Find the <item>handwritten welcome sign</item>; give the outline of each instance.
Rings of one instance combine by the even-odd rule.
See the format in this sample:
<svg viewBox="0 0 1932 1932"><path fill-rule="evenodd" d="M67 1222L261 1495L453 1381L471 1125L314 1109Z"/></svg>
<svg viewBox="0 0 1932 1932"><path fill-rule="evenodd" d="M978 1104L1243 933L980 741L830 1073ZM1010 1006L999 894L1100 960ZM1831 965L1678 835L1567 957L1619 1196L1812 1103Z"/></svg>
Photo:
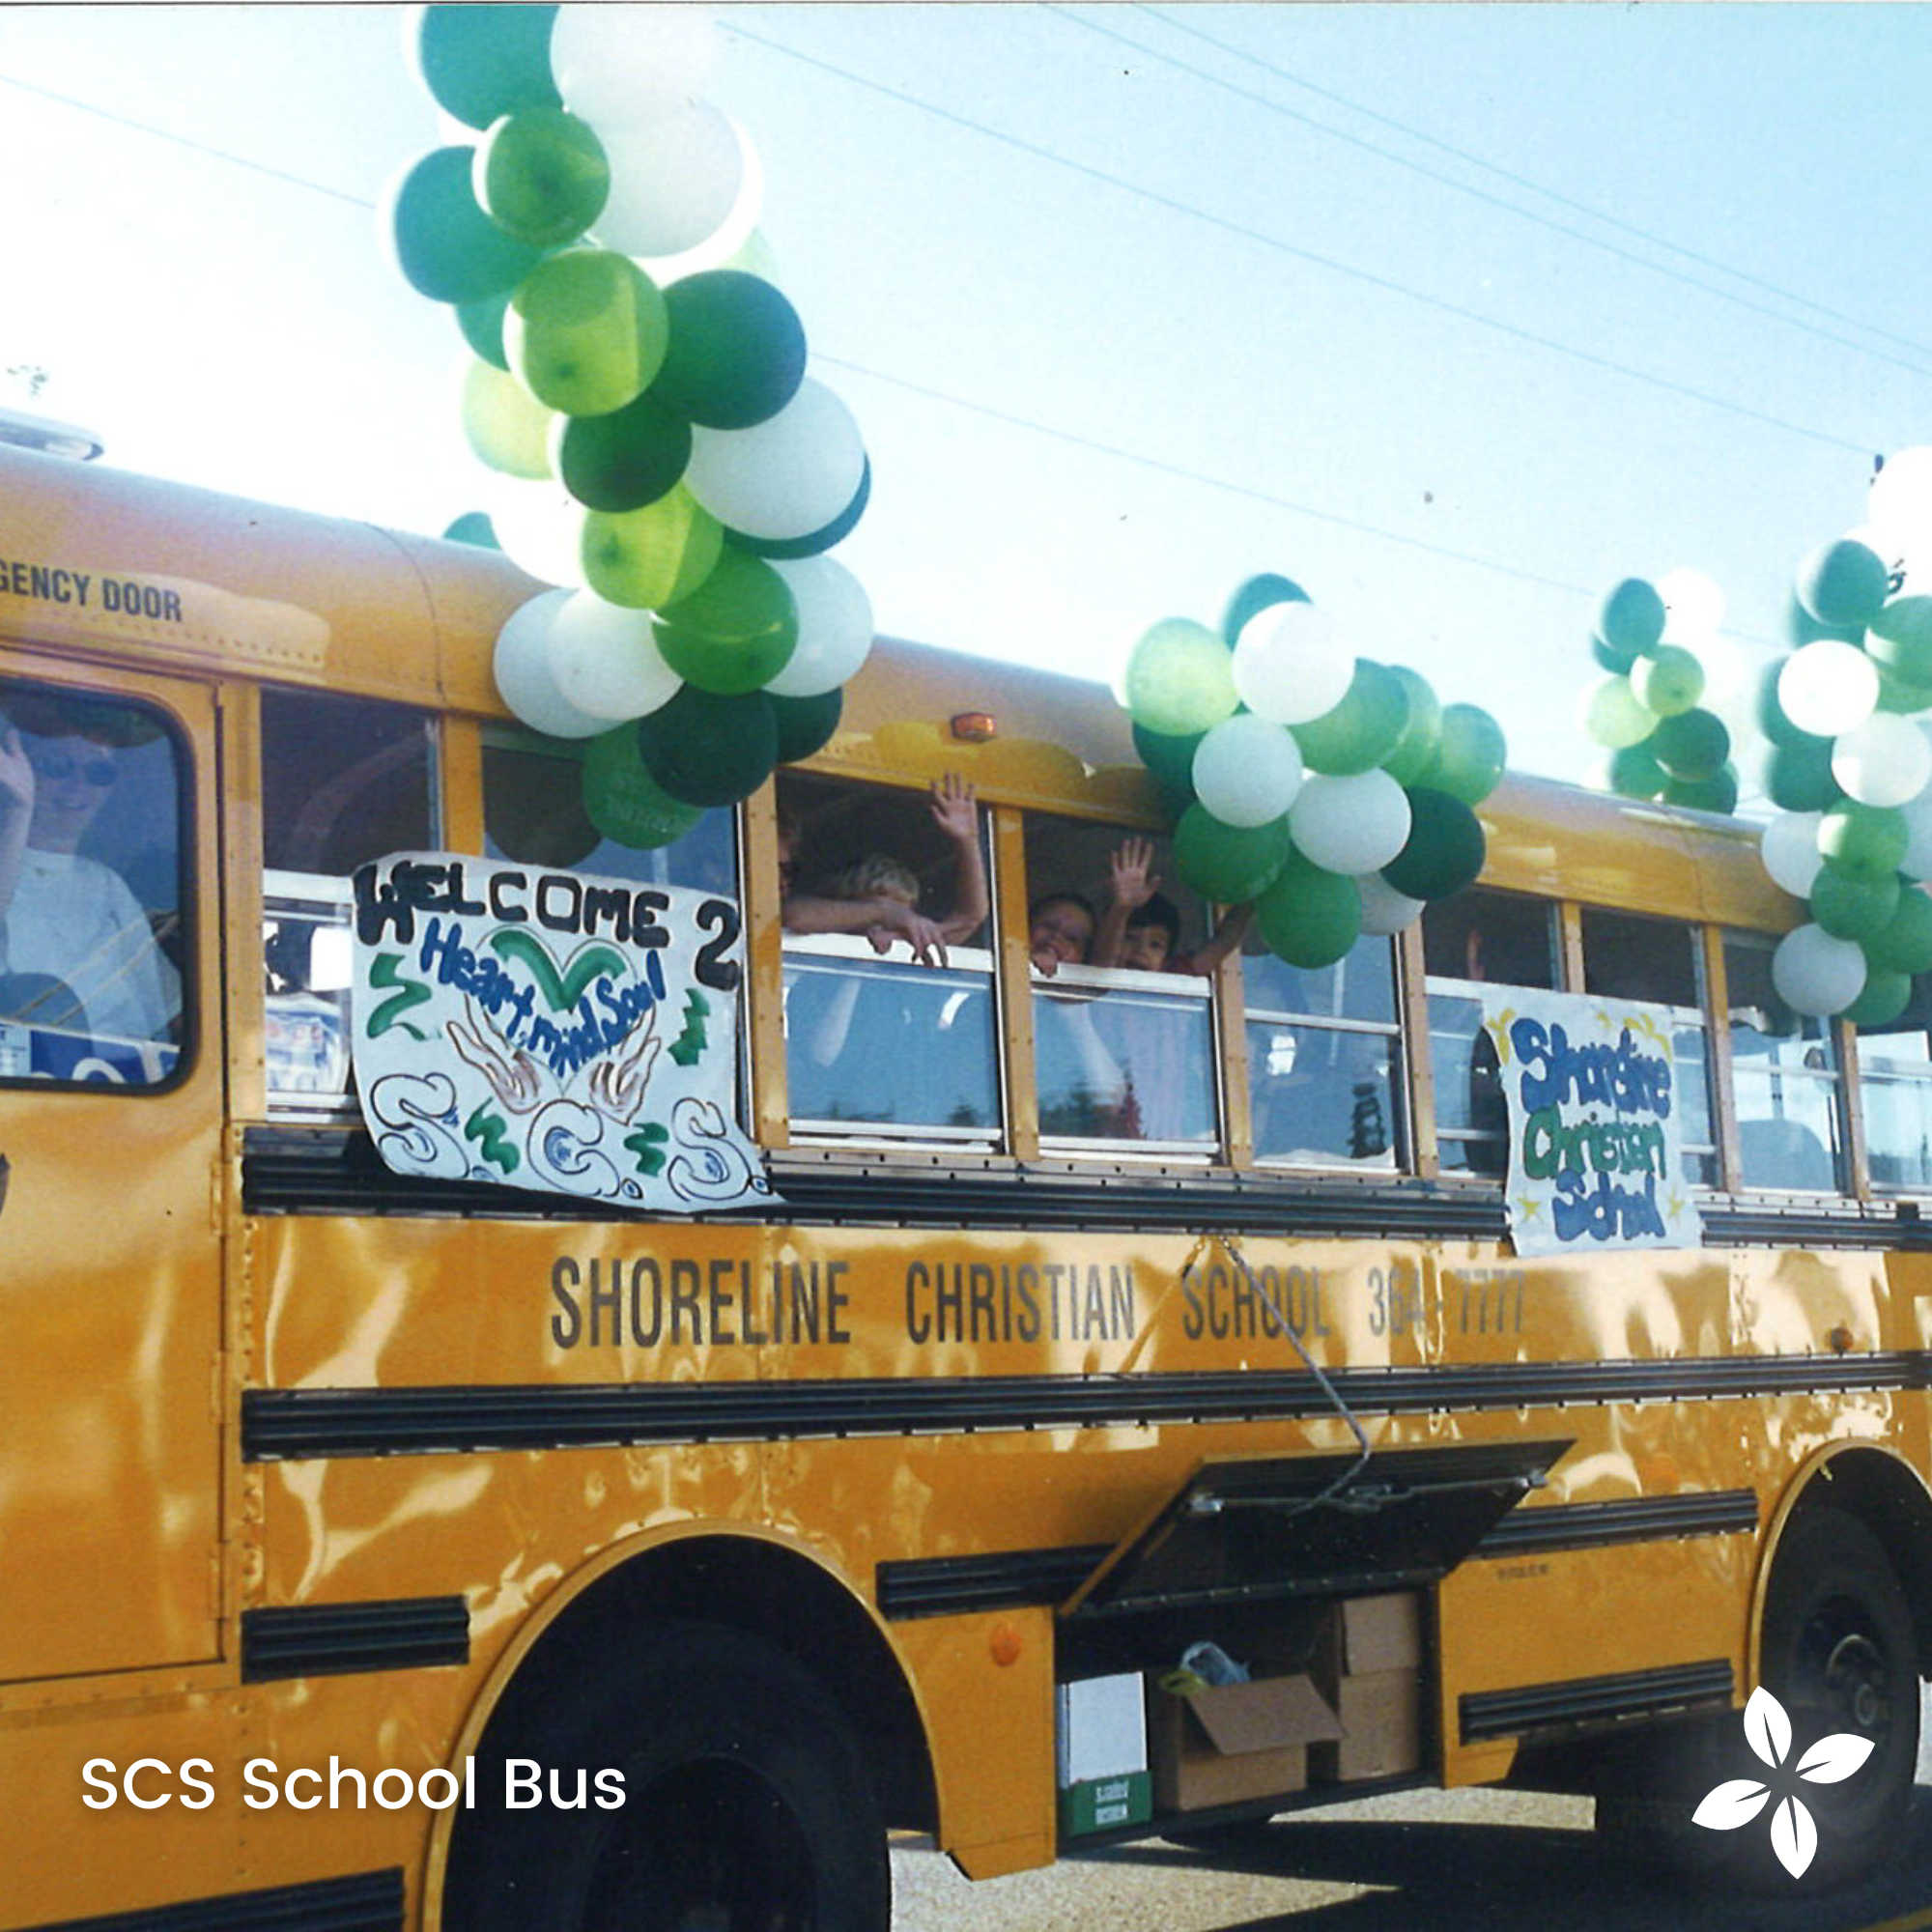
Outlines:
<svg viewBox="0 0 1932 1932"><path fill-rule="evenodd" d="M1696 1246L1702 1239L1701 1221L1683 1178L1682 1117L1672 1047L1672 1014L1664 1008L1519 988L1484 988L1485 1030L1494 1049L1509 1111L1510 1148L1506 1202L1514 1242L1519 1254L1550 1254L1614 1248Z"/></svg>
<svg viewBox="0 0 1932 1932"><path fill-rule="evenodd" d="M627 1207L692 1211L771 1200L755 1151L737 1130L735 1016L742 963L740 914L734 900L700 892L501 865L442 853L408 853L363 867L354 875L355 977L353 1011L353 1060L370 1131L386 1165L402 1173L544 1189Z"/></svg>

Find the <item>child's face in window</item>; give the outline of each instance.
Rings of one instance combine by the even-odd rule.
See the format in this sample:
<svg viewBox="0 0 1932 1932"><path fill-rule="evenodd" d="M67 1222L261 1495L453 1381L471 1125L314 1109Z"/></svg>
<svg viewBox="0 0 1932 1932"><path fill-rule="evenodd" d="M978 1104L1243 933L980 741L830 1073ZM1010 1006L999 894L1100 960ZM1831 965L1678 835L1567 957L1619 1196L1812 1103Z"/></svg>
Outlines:
<svg viewBox="0 0 1932 1932"><path fill-rule="evenodd" d="M1093 930L1093 922L1085 910L1077 904L1067 900L1051 900L1039 906L1031 923L1030 949L1036 959L1050 958L1059 963L1079 963L1085 960Z"/></svg>
<svg viewBox="0 0 1932 1932"><path fill-rule="evenodd" d="M1150 972L1165 971L1172 950L1172 939L1166 925L1151 923L1128 927L1123 939L1120 962L1125 968Z"/></svg>

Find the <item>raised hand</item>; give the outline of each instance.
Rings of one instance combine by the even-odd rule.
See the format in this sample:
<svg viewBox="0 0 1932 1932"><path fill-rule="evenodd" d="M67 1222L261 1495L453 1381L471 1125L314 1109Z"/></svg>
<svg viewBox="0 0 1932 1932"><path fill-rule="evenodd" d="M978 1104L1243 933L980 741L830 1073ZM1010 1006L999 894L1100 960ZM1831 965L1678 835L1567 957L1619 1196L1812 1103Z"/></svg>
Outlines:
<svg viewBox="0 0 1932 1932"><path fill-rule="evenodd" d="M1110 882L1114 902L1131 911L1144 906L1152 897L1160 883L1159 875L1150 874L1155 852L1151 840L1130 837L1110 857Z"/></svg>
<svg viewBox="0 0 1932 1932"><path fill-rule="evenodd" d="M976 798L973 787L955 773L948 773L934 782L931 788L931 810L934 821L943 835L955 843L978 840Z"/></svg>

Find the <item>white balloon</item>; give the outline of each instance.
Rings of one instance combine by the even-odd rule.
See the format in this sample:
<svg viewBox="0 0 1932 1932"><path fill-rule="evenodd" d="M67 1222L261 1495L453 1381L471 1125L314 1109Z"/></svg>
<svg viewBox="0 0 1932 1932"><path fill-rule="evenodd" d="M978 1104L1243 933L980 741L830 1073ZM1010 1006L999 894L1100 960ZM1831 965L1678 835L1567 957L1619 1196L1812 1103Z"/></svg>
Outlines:
<svg viewBox="0 0 1932 1932"><path fill-rule="evenodd" d="M558 696L582 713L614 723L638 718L661 708L684 682L665 660L655 640L651 613L614 605L586 589L573 593L551 621L548 664Z"/></svg>
<svg viewBox="0 0 1932 1932"><path fill-rule="evenodd" d="M1856 1000L1864 987L1866 965L1862 951L1856 942L1833 937L1815 923L1806 923L1788 933L1779 941L1773 954L1772 977L1776 993L1796 1012L1813 1017L1839 1013Z"/></svg>
<svg viewBox="0 0 1932 1932"><path fill-rule="evenodd" d="M1859 646L1837 639L1819 639L1794 652L1779 670L1776 700L1787 718L1801 730L1819 736L1834 738L1862 724L1874 710L1880 691L1876 665Z"/></svg>
<svg viewBox="0 0 1932 1932"><path fill-rule="evenodd" d="M1864 805L1886 808L1899 807L1919 795L1932 776L1932 742L1910 718L1887 712L1875 712L1864 724L1835 738L1832 761L1833 776L1849 797Z"/></svg>
<svg viewBox="0 0 1932 1932"><path fill-rule="evenodd" d="M764 174L758 153L742 127L732 122L741 156L741 183L729 212L714 233L677 253L637 257L639 265L661 290L692 274L718 268L736 268L777 284L777 260L755 226L763 212Z"/></svg>
<svg viewBox="0 0 1932 1932"><path fill-rule="evenodd" d="M1236 692L1251 712L1283 724L1304 723L1322 716L1343 699L1354 676L1356 659L1353 647L1344 640L1334 618L1311 604L1295 600L1262 611L1242 628L1234 650L1232 668Z"/></svg>
<svg viewBox="0 0 1932 1932"><path fill-rule="evenodd" d="M1666 606L1666 618L1661 640L1699 650L1702 643L1720 628L1727 605L1722 589L1709 575L1684 566L1662 575L1655 586Z"/></svg>
<svg viewBox="0 0 1932 1932"><path fill-rule="evenodd" d="M575 588L585 585L581 551L585 510L557 480L525 481L505 476L491 476L485 488L485 505L501 550L533 578Z"/></svg>
<svg viewBox="0 0 1932 1932"><path fill-rule="evenodd" d="M774 541L796 539L822 529L848 509L864 477L866 452L859 427L838 396L810 377L783 409L764 422L743 430L694 429L692 456L684 479L693 496L728 527L752 537Z"/></svg>
<svg viewBox="0 0 1932 1932"><path fill-rule="evenodd" d="M591 232L600 245L640 258L670 256L696 248L719 235L738 205L746 169L737 128L710 102L699 102L606 133L600 129L611 170L610 196Z"/></svg>
<svg viewBox="0 0 1932 1932"><path fill-rule="evenodd" d="M1325 869L1353 877L1377 872L1400 854L1411 832L1411 810L1403 786L1384 771L1374 770L1354 776L1311 776L1302 786L1290 812L1291 838L1305 857Z"/></svg>
<svg viewBox="0 0 1932 1932"><path fill-rule="evenodd" d="M1932 536L1932 446L1910 446L1889 455L1869 485L1867 509L1870 525L1895 541Z"/></svg>
<svg viewBox="0 0 1932 1932"><path fill-rule="evenodd" d="M1376 872L1356 877L1362 907L1362 932L1378 936L1392 936L1415 923L1425 909L1425 901L1410 898L1398 892Z"/></svg>
<svg viewBox="0 0 1932 1932"><path fill-rule="evenodd" d="M551 31L550 55L553 77L568 110L592 124L600 134L686 104L704 92L715 55L716 36L708 10L698 5L638 5L568 4L559 7Z"/></svg>
<svg viewBox="0 0 1932 1932"><path fill-rule="evenodd" d="M1303 767L1299 749L1287 727L1252 714L1228 718L1209 728L1195 750L1191 773L1197 797L1210 814L1228 825L1249 828L1269 823L1291 808L1303 783Z"/></svg>
<svg viewBox="0 0 1932 1932"><path fill-rule="evenodd" d="M798 638L792 656L764 688L778 696L803 697L824 694L845 683L866 660L873 640L874 621L869 598L855 575L830 556L820 555L798 559L773 559L771 565L792 590L798 613Z"/></svg>
<svg viewBox="0 0 1932 1932"><path fill-rule="evenodd" d="M1823 816L1822 811L1781 811L1767 824L1761 838L1761 856L1766 871L1780 890L1800 899L1807 899L1824 860L1816 845L1816 835Z"/></svg>
<svg viewBox="0 0 1932 1932"><path fill-rule="evenodd" d="M572 593L561 588L547 590L525 603L506 620L497 637L493 654L493 668L498 693L516 717L534 731L560 738L583 738L610 730L611 720L581 711L558 693L550 667L551 627Z"/></svg>

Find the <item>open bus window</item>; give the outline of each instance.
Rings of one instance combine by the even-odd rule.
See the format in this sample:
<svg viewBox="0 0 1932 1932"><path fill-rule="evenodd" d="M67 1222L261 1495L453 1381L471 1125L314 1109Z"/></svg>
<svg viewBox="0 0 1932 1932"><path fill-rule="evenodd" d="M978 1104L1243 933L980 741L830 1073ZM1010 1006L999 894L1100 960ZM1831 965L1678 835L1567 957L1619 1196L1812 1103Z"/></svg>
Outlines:
<svg viewBox="0 0 1932 1932"><path fill-rule="evenodd" d="M1860 1028L1858 1042L1859 1086L1864 1121L1868 1168L1873 1185L1888 1191L1932 1193L1932 994L1922 980L1916 981L1911 1001L1899 1017L1882 1026Z"/></svg>
<svg viewBox="0 0 1932 1932"><path fill-rule="evenodd" d="M1484 1030L1479 986L1510 985L1549 990L1557 986L1554 907L1548 902L1474 888L1430 906L1422 921L1439 1163L1442 1170L1499 1179L1508 1168L1508 1106L1492 1045Z"/></svg>
<svg viewBox="0 0 1932 1932"><path fill-rule="evenodd" d="M396 851L433 849L439 842L434 795L434 721L418 708L327 693L272 689L263 692L265 1063L270 1108L275 1114L332 1115L348 1109L351 970L349 876L357 866Z"/></svg>
<svg viewBox="0 0 1932 1932"><path fill-rule="evenodd" d="M1342 960L1320 970L1298 970L1250 941L1243 961L1246 1032L1255 1152L1257 1160L1391 1171L1398 1165L1401 1129L1400 1059L1392 946L1388 939L1364 935Z"/></svg>
<svg viewBox="0 0 1932 1932"><path fill-rule="evenodd" d="M156 707L13 678L0 681L0 1079L157 1086L173 1077L184 1037L185 751Z"/></svg>
<svg viewBox="0 0 1932 1932"><path fill-rule="evenodd" d="M1743 1184L1753 1189L1803 1192L1835 1191L1843 1166L1838 1096L1839 1073L1830 1021L1795 1013L1778 996L1772 980L1773 937L1730 932L1724 939L1733 1087Z"/></svg>
<svg viewBox="0 0 1932 1932"><path fill-rule="evenodd" d="M983 916L986 868L982 827L977 808L957 795L948 810L928 794L791 775L781 778L778 795L786 924L783 940L784 1022L791 1115L801 1136L890 1138L987 1147L997 1144L1001 1123L993 959ZM916 959L903 912L945 927L944 961ZM896 925L866 923L866 907L891 909Z"/></svg>
<svg viewBox="0 0 1932 1932"><path fill-rule="evenodd" d="M1685 1179L1711 1187L1718 1183L1718 1160L1713 1120L1703 982L1697 929L1682 921L1584 907L1580 912L1585 991L1608 998L1640 1002L1669 1009Z"/></svg>

